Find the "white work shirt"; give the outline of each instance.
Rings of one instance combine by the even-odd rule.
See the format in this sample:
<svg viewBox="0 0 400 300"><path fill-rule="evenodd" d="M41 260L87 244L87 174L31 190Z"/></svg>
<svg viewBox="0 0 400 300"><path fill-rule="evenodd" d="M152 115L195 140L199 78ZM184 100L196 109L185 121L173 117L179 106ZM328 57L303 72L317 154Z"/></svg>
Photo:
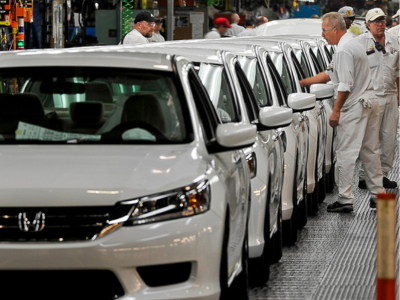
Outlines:
<svg viewBox="0 0 400 300"><path fill-rule="evenodd" d="M237 35L246 29L245 28L241 26L240 26L237 24L233 23L232 25L231 23L232 28L228 28L227 31L227 35L235 36L239 36Z"/></svg>
<svg viewBox="0 0 400 300"><path fill-rule="evenodd" d="M238 37L245 36L254 36L256 35L256 31L255 28L246 28L246 29L238 34Z"/></svg>
<svg viewBox="0 0 400 300"><path fill-rule="evenodd" d="M357 104L363 94L367 90L372 90L373 88L369 70L368 58L360 43L355 39L354 39L352 34L348 33L342 36L337 46L335 54L334 54L329 68L326 72L332 81L337 92L350 92L349 96L341 109L345 110Z"/></svg>
<svg viewBox="0 0 400 300"><path fill-rule="evenodd" d="M151 42L165 42L165 40L163 36L161 34L153 32L152 37L148 38L148 41Z"/></svg>
<svg viewBox="0 0 400 300"><path fill-rule="evenodd" d="M149 42L140 32L135 29L134 29L126 35L123 41L123 45L132 44L138 44L149 43Z"/></svg>
<svg viewBox="0 0 400 300"><path fill-rule="evenodd" d="M388 32L396 36L397 38L398 36L398 41L400 45L400 25L398 25L396 26L389 29L388 28Z"/></svg>
<svg viewBox="0 0 400 300"><path fill-rule="evenodd" d="M219 32L214 28L204 36L204 39L217 39L221 38L221 36Z"/></svg>
<svg viewBox="0 0 400 300"><path fill-rule="evenodd" d="M385 31L385 46L386 54L376 49L374 36L369 31L356 38L361 44L364 49L364 52L370 51L372 53L368 57L369 64L371 75L373 81L375 94L380 96L384 95L395 94L397 93L396 81L396 77L399 77L399 47L397 37Z"/></svg>

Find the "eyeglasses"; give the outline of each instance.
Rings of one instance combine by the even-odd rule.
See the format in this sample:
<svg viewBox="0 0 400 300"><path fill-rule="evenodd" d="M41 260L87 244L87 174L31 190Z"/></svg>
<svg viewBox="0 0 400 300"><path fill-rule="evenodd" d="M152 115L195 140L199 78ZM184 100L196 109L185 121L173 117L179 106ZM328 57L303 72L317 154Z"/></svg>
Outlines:
<svg viewBox="0 0 400 300"><path fill-rule="evenodd" d="M380 24L386 24L386 20L384 19L378 19L380 20L369 21L369 23Z"/></svg>
<svg viewBox="0 0 400 300"><path fill-rule="evenodd" d="M327 27L329 28L322 28L322 32L325 33L327 31L332 29L332 27Z"/></svg>
<svg viewBox="0 0 400 300"><path fill-rule="evenodd" d="M156 24L154 23L148 23L147 21L143 21L140 23L144 24L144 22L147 26L151 27L155 27Z"/></svg>

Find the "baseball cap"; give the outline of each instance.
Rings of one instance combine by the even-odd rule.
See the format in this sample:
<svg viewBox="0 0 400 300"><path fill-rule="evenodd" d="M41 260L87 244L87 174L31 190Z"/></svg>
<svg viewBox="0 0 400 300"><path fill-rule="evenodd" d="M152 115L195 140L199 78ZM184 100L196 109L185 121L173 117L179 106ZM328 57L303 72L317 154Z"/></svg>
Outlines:
<svg viewBox="0 0 400 300"><path fill-rule="evenodd" d="M391 17L393 18L395 18L399 17L400 13L400 8L396 13L396 14Z"/></svg>
<svg viewBox="0 0 400 300"><path fill-rule="evenodd" d="M226 28L232 28L232 27L229 23L227 19L223 18L217 18L216 20L215 18L214 24L217 25L222 26Z"/></svg>
<svg viewBox="0 0 400 300"><path fill-rule="evenodd" d="M142 21L153 22L157 21L156 20L156 18L154 18L153 14L152 14L148 11L141 11L141 12L137 14L134 20L134 22L135 24Z"/></svg>
<svg viewBox="0 0 400 300"><path fill-rule="evenodd" d="M158 24L160 24L162 21L162 19L158 17L156 17L155 23Z"/></svg>
<svg viewBox="0 0 400 300"><path fill-rule="evenodd" d="M340 9L339 9L338 13L340 13L341 14L343 18L355 17L355 14L353 8L349 6L345 6Z"/></svg>
<svg viewBox="0 0 400 300"><path fill-rule="evenodd" d="M366 15L366 22L373 21L378 18L380 17L384 17L386 16L382 9L378 8L374 8L370 10L369 10Z"/></svg>

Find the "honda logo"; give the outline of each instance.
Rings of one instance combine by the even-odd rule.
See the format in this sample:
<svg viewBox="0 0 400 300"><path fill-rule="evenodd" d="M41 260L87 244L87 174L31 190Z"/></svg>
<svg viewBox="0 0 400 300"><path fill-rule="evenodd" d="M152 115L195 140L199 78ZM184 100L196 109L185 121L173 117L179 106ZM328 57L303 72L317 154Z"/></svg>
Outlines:
<svg viewBox="0 0 400 300"><path fill-rule="evenodd" d="M24 212L18 214L18 221L19 229L24 232L39 232L43 230L45 226L45 214L42 212Z"/></svg>

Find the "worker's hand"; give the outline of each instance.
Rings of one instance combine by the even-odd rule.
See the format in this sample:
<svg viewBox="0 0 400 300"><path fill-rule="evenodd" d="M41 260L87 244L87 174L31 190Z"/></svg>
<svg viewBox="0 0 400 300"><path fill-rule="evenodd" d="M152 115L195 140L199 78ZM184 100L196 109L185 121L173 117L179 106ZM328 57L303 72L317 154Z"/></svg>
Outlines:
<svg viewBox="0 0 400 300"><path fill-rule="evenodd" d="M337 112L333 111L330 117L329 121L329 125L334 128L335 127L337 127L339 125L340 111Z"/></svg>

